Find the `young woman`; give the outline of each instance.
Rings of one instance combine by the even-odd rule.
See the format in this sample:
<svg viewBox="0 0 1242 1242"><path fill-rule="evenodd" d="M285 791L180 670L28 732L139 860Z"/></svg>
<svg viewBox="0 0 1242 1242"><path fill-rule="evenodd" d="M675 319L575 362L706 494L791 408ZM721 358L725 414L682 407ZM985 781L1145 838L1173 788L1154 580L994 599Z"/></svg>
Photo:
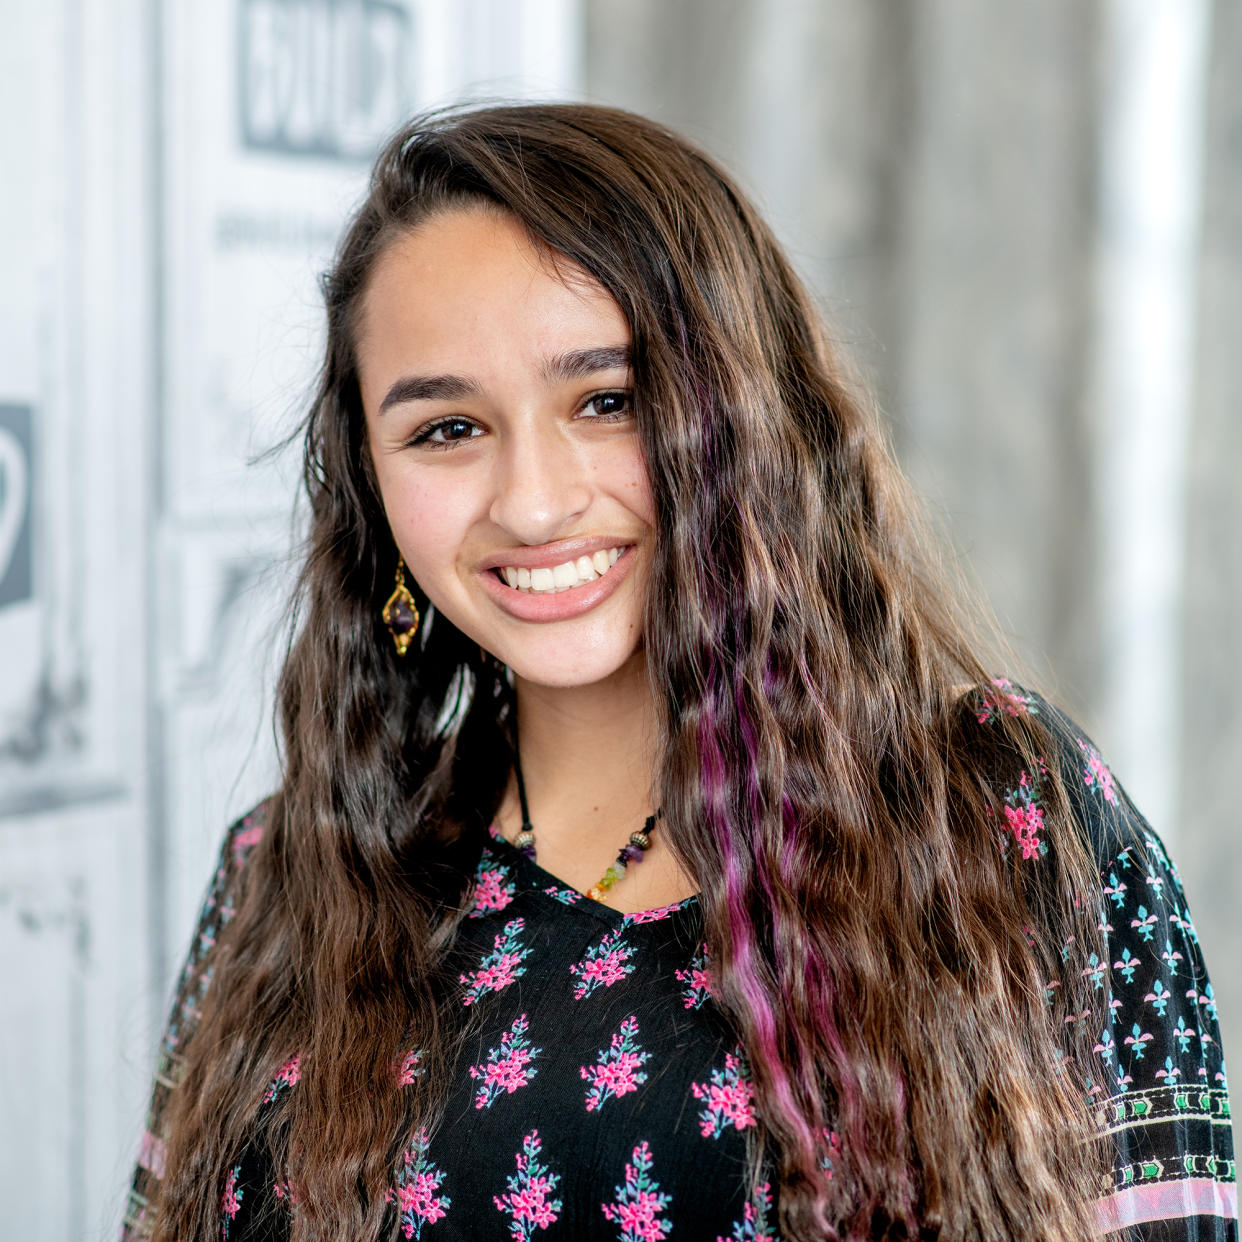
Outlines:
<svg viewBox="0 0 1242 1242"><path fill-rule="evenodd" d="M541 105L447 112L413 122L387 146L326 282L328 350L305 438L310 520L302 619L280 682L284 784L229 834L173 1010L125 1232L128 1238L459 1239L1086 1238L1114 1228L1162 1239L1234 1237L1233 1168L1224 1075L1212 997L1175 870L1088 740L1047 702L997 678L923 553L873 417L833 357L812 304L756 212L711 160L648 120L604 108Z"/></svg>

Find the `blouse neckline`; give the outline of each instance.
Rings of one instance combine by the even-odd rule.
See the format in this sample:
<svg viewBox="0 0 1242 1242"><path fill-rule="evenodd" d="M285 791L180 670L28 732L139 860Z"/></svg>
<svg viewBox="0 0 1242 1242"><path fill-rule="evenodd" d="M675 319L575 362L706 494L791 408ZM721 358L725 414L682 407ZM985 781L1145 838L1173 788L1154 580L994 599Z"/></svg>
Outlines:
<svg viewBox="0 0 1242 1242"><path fill-rule="evenodd" d="M661 921L699 905L699 894L694 894L677 902L649 909L625 913L597 901L570 886L529 857L505 838L493 824L488 825L488 847L503 856L523 878L525 887L568 909L579 911L606 923L616 931L634 925Z"/></svg>

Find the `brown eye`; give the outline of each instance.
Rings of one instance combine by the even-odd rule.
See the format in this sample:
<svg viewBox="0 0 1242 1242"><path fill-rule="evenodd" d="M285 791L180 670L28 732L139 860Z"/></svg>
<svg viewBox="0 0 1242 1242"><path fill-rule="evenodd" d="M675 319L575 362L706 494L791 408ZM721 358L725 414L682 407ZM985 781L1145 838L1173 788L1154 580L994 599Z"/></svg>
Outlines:
<svg viewBox="0 0 1242 1242"><path fill-rule="evenodd" d="M438 429L444 440L450 441L468 438L472 432L473 424L463 419L456 419L440 424Z"/></svg>
<svg viewBox="0 0 1242 1242"><path fill-rule="evenodd" d="M631 411L631 394L626 391L611 391L597 394L589 399L586 405L587 409L592 411L596 417L608 420L622 417L628 415Z"/></svg>
<svg viewBox="0 0 1242 1242"><path fill-rule="evenodd" d="M411 439L410 444L414 446L423 445L434 447L447 447L474 437L474 432L480 430L474 422L464 417L450 417L433 422L422 429Z"/></svg>

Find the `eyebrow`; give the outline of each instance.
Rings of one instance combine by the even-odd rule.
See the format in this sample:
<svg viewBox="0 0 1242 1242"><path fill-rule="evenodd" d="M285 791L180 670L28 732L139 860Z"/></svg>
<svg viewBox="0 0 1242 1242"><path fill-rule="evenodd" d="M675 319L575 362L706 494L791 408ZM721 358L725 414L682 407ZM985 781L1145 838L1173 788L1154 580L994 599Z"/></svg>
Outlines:
<svg viewBox="0 0 1242 1242"><path fill-rule="evenodd" d="M549 359L544 368L544 378L551 382L584 378L601 371L628 368L631 364L631 352L627 344L564 352Z"/></svg>
<svg viewBox="0 0 1242 1242"><path fill-rule="evenodd" d="M543 368L543 378L550 383L584 378L602 371L628 368L631 363L631 353L628 344L567 351L549 358ZM459 400L480 395L481 390L476 382L464 376L444 375L402 377L393 383L380 403L379 410L381 416L390 406L421 400Z"/></svg>
<svg viewBox="0 0 1242 1242"><path fill-rule="evenodd" d="M427 400L458 400L478 395L480 390L477 384L460 376L440 375L436 376L412 376L399 379L392 384L380 404L379 411L381 415L391 406L414 401Z"/></svg>

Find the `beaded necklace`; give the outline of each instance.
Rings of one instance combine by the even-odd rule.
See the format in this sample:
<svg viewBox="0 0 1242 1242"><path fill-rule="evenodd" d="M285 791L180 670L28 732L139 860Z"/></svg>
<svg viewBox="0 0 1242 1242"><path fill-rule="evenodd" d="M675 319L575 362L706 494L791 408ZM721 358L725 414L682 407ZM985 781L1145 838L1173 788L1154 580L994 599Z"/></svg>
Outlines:
<svg viewBox="0 0 1242 1242"><path fill-rule="evenodd" d="M653 831L657 820L662 816L662 807L647 817L642 830L631 834L628 841L621 849L616 860L586 894L589 899L602 903L604 896L624 875L629 864L643 861L644 854L651 844L650 835ZM522 819L522 828L514 842L515 846L531 861L536 861L534 830L530 818L520 759L515 746L514 766Z"/></svg>

